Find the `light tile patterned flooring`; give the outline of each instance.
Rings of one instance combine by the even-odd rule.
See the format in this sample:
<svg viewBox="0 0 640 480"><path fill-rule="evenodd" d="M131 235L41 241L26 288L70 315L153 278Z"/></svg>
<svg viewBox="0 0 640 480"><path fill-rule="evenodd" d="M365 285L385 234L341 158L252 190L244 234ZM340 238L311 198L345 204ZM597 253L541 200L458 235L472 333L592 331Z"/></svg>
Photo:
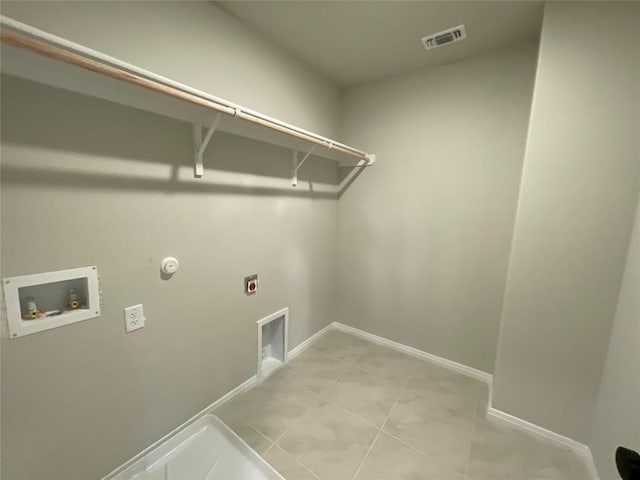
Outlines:
<svg viewBox="0 0 640 480"><path fill-rule="evenodd" d="M332 331L257 387L234 399L215 412L231 428L288 480L567 480L587 480L589 476L581 460L571 452L504 426L489 423L485 418L488 394L485 384L434 365L338 331Z"/></svg>

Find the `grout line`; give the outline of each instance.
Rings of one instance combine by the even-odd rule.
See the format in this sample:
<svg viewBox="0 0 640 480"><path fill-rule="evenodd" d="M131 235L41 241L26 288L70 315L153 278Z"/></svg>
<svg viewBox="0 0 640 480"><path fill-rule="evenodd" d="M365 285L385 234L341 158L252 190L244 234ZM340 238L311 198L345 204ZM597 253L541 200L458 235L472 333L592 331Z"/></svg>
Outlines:
<svg viewBox="0 0 640 480"><path fill-rule="evenodd" d="M381 431L385 434L396 440L405 446L411 449L420 455L425 456L431 459L446 470L459 475L460 473L456 468L444 462L436 456L430 453L421 450L404 440L384 429L391 415L393 409L401 398L398 399L392 408L381 428ZM466 478L467 477L466 472L462 472L462 476ZM408 388L408 385L402 388L405 390ZM415 378L415 372L411 379ZM475 417L475 408L474 410L474 419Z"/></svg>
<svg viewBox="0 0 640 480"><path fill-rule="evenodd" d="M303 464L287 452L281 447L277 445L276 446L275 442L269 450L277 448L283 452L290 460L307 472L313 477L318 480L322 479L314 473L314 472L310 470Z"/></svg>
<svg viewBox="0 0 640 480"><path fill-rule="evenodd" d="M434 456L417 448L385 430L383 430L403 393L415 377L421 361L429 362L419 358L415 358L403 352L396 352L414 360L414 365L406 383L398 384L383 376L378 373L370 371L354 363L367 352L358 356L353 363L348 363L323 351L319 352L324 355L339 361L347 367L320 393L315 392L303 384L282 374L285 380L304 389L319 399L357 418L378 430L377 434L362 460L352 480L355 480L374 445L381 433L384 433L417 453L433 460L448 471L460 474L458 470ZM400 391L395 401L381 425L377 425L359 415L359 414L328 399L324 396L352 367L395 385ZM304 414L314 404L314 399L304 409L296 419L277 439L273 440L252 425L246 422L249 426L273 442L267 451L275 447L280 448L297 463L312 474L315 478L319 478L303 464L298 461L278 444L282 439L300 420ZM476 416L477 404L474 404L474 418L472 422L472 435ZM462 475L466 476L468 462ZM395 350L380 344L381 347L394 351ZM459 372L452 372L458 375L466 376ZM376 345L375 343L365 340L371 345ZM342 333L356 337L347 332Z"/></svg>
<svg viewBox="0 0 640 480"><path fill-rule="evenodd" d="M377 425L359 415L359 414L328 399L324 396L347 372L351 368L358 369L375 377L394 384L394 382L382 376L378 373L372 372L354 364L348 364L340 359L336 359L349 366L324 390L322 394L318 394L299 382L285 377L287 381L295 384L305 389L311 393L317 396L322 400L357 418L378 430L378 433L370 447L371 448L381 433L384 433L419 454L427 457L433 460L447 470L456 473L460 473L458 470L434 456L417 448L389 432L384 429L392 412L403 393L407 388L416 375L420 361L425 361L417 358L408 381L404 384L395 384L400 391L398 396L381 425ZM355 474L357 475L368 455L368 451ZM282 434L274 444L277 444L293 425ZM475 423L476 407L474 403L474 419L472 422L472 434L474 421ZM321 353L335 359L337 357L333 357L327 353L323 352ZM458 372L452 372L457 375L466 376ZM412 357L401 352L397 352L410 358ZM297 423L302 414L294 423ZM385 348L389 348L383 345L379 345ZM461 474L466 475L466 471ZM375 345L373 342L368 343ZM358 356L359 358L365 354Z"/></svg>
<svg viewBox="0 0 640 480"><path fill-rule="evenodd" d="M277 440L272 439L272 438L251 423L246 420L241 416L237 414L233 407L234 406L230 406L231 413L260 434L275 445L284 435L295 424L304 413L313 403L317 399L312 399L304 408L292 425L287 428L284 433L278 436ZM319 397L319 395L305 387L304 386L292 381L287 378L283 378L288 382L292 383L303 388L316 397ZM259 384L258 386L253 388L259 388Z"/></svg>
<svg viewBox="0 0 640 480"><path fill-rule="evenodd" d="M474 406L473 418L471 431L471 435L469 447L469 450L465 467L463 474L468 476L471 456L472 449L473 445L473 441L476 427L476 423L478 415L478 411L479 403L481 399L482 395L476 390L476 400Z"/></svg>
<svg viewBox="0 0 640 480"><path fill-rule="evenodd" d="M379 429L377 432L375 437L364 456L355 472L353 478L352 476L352 480L355 480L359 474L370 453L378 439L383 430Z"/></svg>
<svg viewBox="0 0 640 480"><path fill-rule="evenodd" d="M286 428L284 432L277 437L274 441L274 444L280 446L278 443L296 424L298 424L303 415L310 409L313 404L315 400L309 403L292 423L289 427Z"/></svg>
<svg viewBox="0 0 640 480"><path fill-rule="evenodd" d="M285 377L286 380L305 389L318 398L311 401L294 421L274 442L270 449L274 446L276 446L284 452L307 471L313 475L316 479L321 480L316 474L290 454L284 449L278 443L301 419L308 409L311 408L315 401L318 399L326 401L322 396L295 381ZM329 385L325 391L332 387L348 370L346 367L343 372Z"/></svg>
<svg viewBox="0 0 640 480"><path fill-rule="evenodd" d="M318 397L325 402L342 410L349 414L354 416L376 429L381 429L381 426L373 423L369 420L361 416L357 413L352 411L345 407L329 399L324 396L347 372L351 368L348 368L340 374L323 392L322 394L319 394L310 390L302 384L299 383L294 380L286 379L293 383L306 389ZM389 380L385 378L367 371L364 372L384 380ZM406 388L406 386L397 385L402 389ZM382 423L383 426L386 419Z"/></svg>
<svg viewBox="0 0 640 480"><path fill-rule="evenodd" d="M377 441L381 433L387 434L383 430L399 400L406 389L410 381L410 379L405 386L400 388L399 394L378 430L378 432L358 467L352 479L352 480L356 480L373 447Z"/></svg>
<svg viewBox="0 0 640 480"><path fill-rule="evenodd" d="M311 390L307 387L299 383L294 380L290 379L285 376L285 380L303 388L314 395L317 399L312 400L305 408L295 420L273 443L276 444L298 423L304 414L314 403L318 399L325 400L323 396ZM345 368L343 372L332 382L325 391L332 387L346 372L349 368Z"/></svg>
<svg viewBox="0 0 640 480"><path fill-rule="evenodd" d="M274 448L275 444L273 443L271 443L269 447L261 454L259 453L260 456L263 457L270 451Z"/></svg>

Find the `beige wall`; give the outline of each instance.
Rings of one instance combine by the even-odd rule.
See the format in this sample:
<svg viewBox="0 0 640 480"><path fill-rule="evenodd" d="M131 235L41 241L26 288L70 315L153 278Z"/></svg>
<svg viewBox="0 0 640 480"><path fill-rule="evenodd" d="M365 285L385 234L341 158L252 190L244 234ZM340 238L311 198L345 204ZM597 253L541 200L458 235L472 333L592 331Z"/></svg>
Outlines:
<svg viewBox="0 0 640 480"><path fill-rule="evenodd" d="M207 151L205 179L192 180L191 126L158 116L5 77L2 83L2 252L2 277L96 264L105 298L101 318L9 341L3 319L2 362L2 478L9 480L94 479L108 472L256 373L256 320L287 305L291 308L290 347L297 344L333 320L337 199L310 192L304 180L295 192L290 186L290 151L217 133ZM223 97L327 135L336 134L339 94L334 87L277 51L210 3L179 2L132 3L114 2L36 3L3 3L1 12ZM335 185L338 170L333 162L307 162L300 179ZM122 307L143 302L147 319L146 329L127 335L124 331ZM159 261L166 255L178 256L183 266L171 281L159 278ZM256 272L262 277L260 294L246 298L242 292L242 276Z"/></svg>
<svg viewBox="0 0 640 480"><path fill-rule="evenodd" d="M640 8L632 3L551 3L546 6L531 117L495 371L493 406L514 415L584 443L588 442L597 392L615 311L638 195L640 175L638 126L640 122L638 87L640 83Z"/></svg>
<svg viewBox="0 0 640 480"><path fill-rule="evenodd" d="M490 373L493 368L497 334L532 92L537 48L532 42L436 69L348 90L344 96L344 139L376 152L379 160L375 168L366 170L339 200L339 317L342 322Z"/></svg>
<svg viewBox="0 0 640 480"><path fill-rule="evenodd" d="M2 137L1 232L2 277L97 264L105 303L100 318L13 340L2 339L2 478L8 480L91 479L105 474L256 373L256 320L283 307L291 308L290 347L295 346L333 320L337 199L309 193L303 181L295 192L290 188L290 151L218 133L207 151L205 179L193 180L190 125L147 113L8 77L2 79ZM143 302L147 321L145 329L125 334L122 308ZM305 178L335 184L337 172L334 162L305 163ZM181 270L170 280L160 279L160 260L170 254L181 260ZM243 276L259 272L262 286L258 294L247 298L243 292Z"/></svg>
<svg viewBox="0 0 640 480"><path fill-rule="evenodd" d="M602 378L600 385L593 426L589 444L602 480L618 478L613 459L615 450L620 445L640 451L640 284L640 203L636 212L634 229L628 252L625 272Z"/></svg>
<svg viewBox="0 0 640 480"><path fill-rule="evenodd" d="M3 1L0 6L2 14L110 55L212 94L332 138L338 137L339 101L338 90L330 83L296 61L210 2L206 1L98 1Z"/></svg>

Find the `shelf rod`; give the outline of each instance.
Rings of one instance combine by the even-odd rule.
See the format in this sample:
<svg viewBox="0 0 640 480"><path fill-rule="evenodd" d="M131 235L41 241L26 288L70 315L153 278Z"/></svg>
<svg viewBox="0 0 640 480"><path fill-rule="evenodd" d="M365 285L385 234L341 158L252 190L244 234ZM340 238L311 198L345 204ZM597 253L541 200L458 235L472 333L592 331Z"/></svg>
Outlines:
<svg viewBox="0 0 640 480"><path fill-rule="evenodd" d="M3 26L0 30L0 40L5 43L34 52L38 54L92 71L106 76L133 84L229 115L237 117L249 122L295 137L313 144L363 160L369 160L370 155L347 145L341 144L274 120L247 109L208 98L185 86L179 87L177 83L131 66L129 68L116 65L125 63L69 41L34 28L6 17L2 16L1 21ZM39 39L44 37L47 41ZM55 45L62 44L66 47Z"/></svg>

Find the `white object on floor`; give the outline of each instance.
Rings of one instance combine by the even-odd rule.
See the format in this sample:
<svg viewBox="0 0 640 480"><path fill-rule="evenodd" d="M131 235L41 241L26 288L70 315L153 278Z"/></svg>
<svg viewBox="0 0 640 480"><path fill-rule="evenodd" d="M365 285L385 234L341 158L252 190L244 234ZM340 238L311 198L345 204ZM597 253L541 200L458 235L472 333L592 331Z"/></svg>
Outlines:
<svg viewBox="0 0 640 480"><path fill-rule="evenodd" d="M213 415L205 415L149 453L115 477L114 480L274 480L285 480L282 476L267 463L219 419Z"/></svg>

